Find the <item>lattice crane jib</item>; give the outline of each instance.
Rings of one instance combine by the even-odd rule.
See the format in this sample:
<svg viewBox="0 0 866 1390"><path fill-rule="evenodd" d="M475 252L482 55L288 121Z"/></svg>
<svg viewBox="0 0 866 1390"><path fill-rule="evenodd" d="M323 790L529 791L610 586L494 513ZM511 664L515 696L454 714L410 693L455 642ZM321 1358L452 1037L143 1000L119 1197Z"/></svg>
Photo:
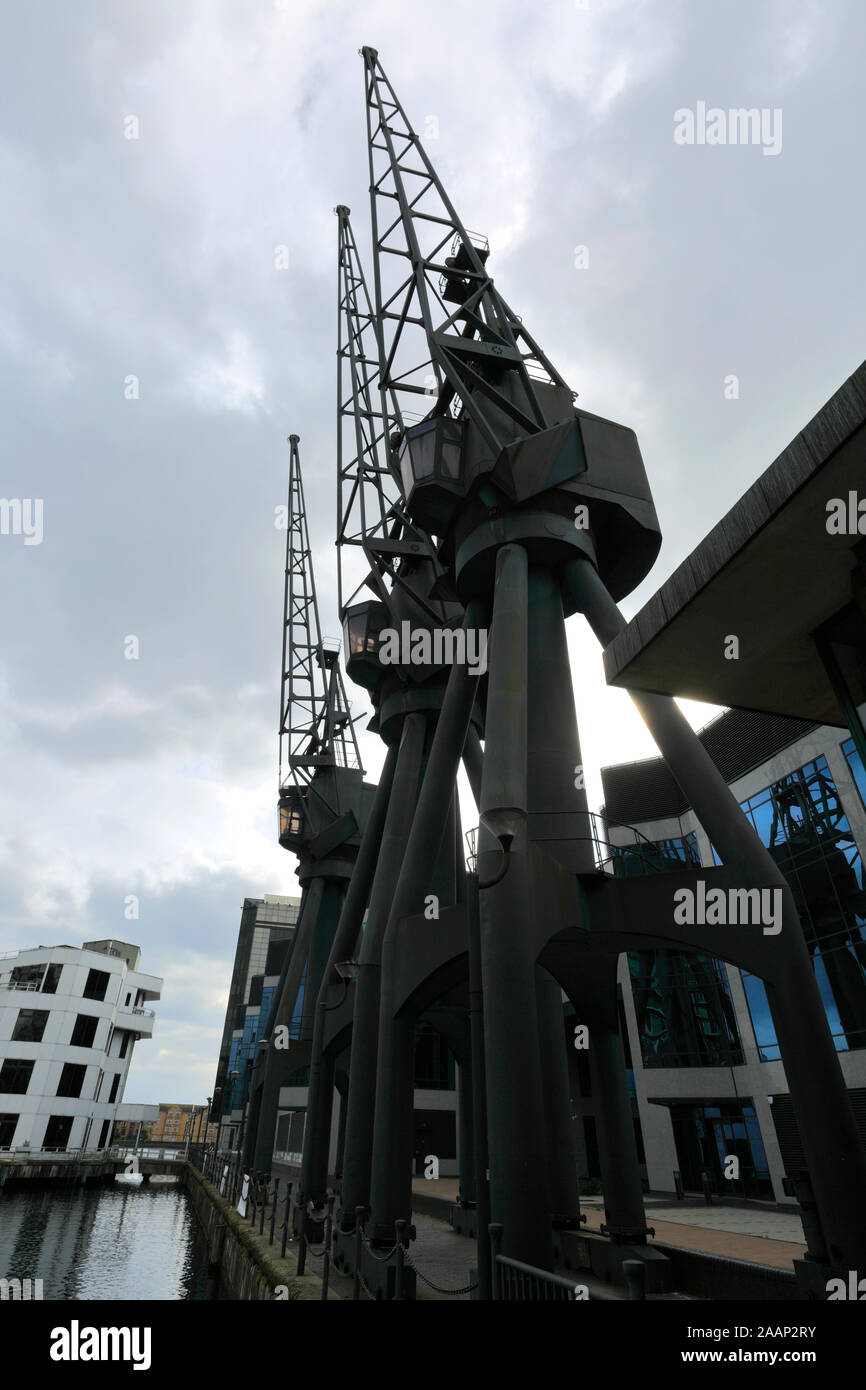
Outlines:
<svg viewBox="0 0 866 1390"><path fill-rule="evenodd" d="M488 241L465 228L380 63L376 49L363 48L376 317L382 352L380 383L402 406L404 428L396 444L402 493L410 519L438 538L440 559L454 575L457 592L464 602L486 581L496 544L485 542L481 527L505 515L536 510L563 541L552 567L568 564L577 531L615 599L626 596L650 570L661 542L649 484L634 431L576 407L573 391L499 292L487 270ZM432 399L432 406L419 424L409 423L405 407ZM524 520L511 529L524 535L532 523Z"/></svg>
<svg viewBox="0 0 866 1390"><path fill-rule="evenodd" d="M306 807L314 794L336 815L342 810L334 795L339 792L339 782L329 778L327 792L315 786L329 769L359 769L362 765L339 663L339 647L322 639L298 445L300 437L291 434L288 490L279 744L280 759L279 780L282 834L293 840L300 836Z"/></svg>
<svg viewBox="0 0 866 1390"><path fill-rule="evenodd" d="M419 617L441 625L448 617L444 604L423 595L441 571L432 537L407 516L391 441L402 434L405 420L395 391L381 387L382 341L347 208L341 205L335 209L338 218L337 537L340 614L347 628L347 660L375 642L374 623L396 621L394 601L398 590L409 596ZM433 576L419 583L418 565L432 567ZM370 590L376 599L369 603Z"/></svg>
<svg viewBox="0 0 866 1390"><path fill-rule="evenodd" d="M379 61L376 49L364 48L364 57L376 306L384 344L383 384L407 407L411 398L435 396L432 414L469 415L495 455L511 438L501 419L511 419L528 435L548 427L543 386L569 387L496 288L485 267L489 252L487 239L465 229Z"/></svg>

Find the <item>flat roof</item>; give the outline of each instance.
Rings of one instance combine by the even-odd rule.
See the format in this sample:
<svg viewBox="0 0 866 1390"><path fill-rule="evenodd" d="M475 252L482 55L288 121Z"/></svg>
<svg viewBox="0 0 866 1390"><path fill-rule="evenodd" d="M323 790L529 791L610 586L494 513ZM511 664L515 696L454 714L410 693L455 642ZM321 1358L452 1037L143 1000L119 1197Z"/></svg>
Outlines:
<svg viewBox="0 0 866 1390"><path fill-rule="evenodd" d="M865 361L707 536L603 652L608 683L844 727L844 722L810 633L852 602L853 548L863 535L828 533L828 502L857 493L866 499L866 365ZM839 646L834 649L857 705L866 699L853 648ZM725 659L725 640L733 634L739 638L739 659Z"/></svg>

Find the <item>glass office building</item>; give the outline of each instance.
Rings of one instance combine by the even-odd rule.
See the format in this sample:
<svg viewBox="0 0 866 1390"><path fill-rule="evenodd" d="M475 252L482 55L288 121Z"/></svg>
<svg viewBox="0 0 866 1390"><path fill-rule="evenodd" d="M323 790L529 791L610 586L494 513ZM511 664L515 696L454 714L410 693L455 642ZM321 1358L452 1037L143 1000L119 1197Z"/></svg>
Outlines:
<svg viewBox="0 0 866 1390"><path fill-rule="evenodd" d="M647 1158L648 1187L672 1191L677 1173L687 1191L700 1191L707 1181L717 1192L787 1201L782 1179L803 1165L802 1150L782 1065L767 992L762 980L708 955L630 951L619 972L624 986L624 1027L631 1041L633 1084ZM842 729L732 709L703 729L700 737L792 889L829 1023L866 1144L866 902L862 856L866 840L866 774L853 742ZM660 758L602 770L612 849L611 870L618 874L660 872L679 863L711 865L720 862L699 823Z"/></svg>

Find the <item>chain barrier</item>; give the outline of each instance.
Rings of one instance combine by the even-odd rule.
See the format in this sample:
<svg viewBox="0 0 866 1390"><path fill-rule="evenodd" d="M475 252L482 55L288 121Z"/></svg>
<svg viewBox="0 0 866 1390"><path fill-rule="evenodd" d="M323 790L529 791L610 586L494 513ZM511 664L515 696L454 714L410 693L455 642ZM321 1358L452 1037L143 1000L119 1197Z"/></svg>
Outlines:
<svg viewBox="0 0 866 1390"><path fill-rule="evenodd" d="M377 1301L375 1294L371 1291L366 1282L360 1269L358 1269L355 1274L368 1297L371 1301Z"/></svg>
<svg viewBox="0 0 866 1390"><path fill-rule="evenodd" d="M429 1287L438 1293L449 1296L461 1296L475 1290L478 1286L477 1280L462 1288L456 1289L447 1289L437 1285L420 1270L407 1252L405 1259L406 1267L411 1268L420 1279Z"/></svg>
<svg viewBox="0 0 866 1390"><path fill-rule="evenodd" d="M379 1262L386 1263L396 1252L398 1248L398 1244L396 1244L387 1252L383 1255L378 1255L373 1248L366 1236L365 1232L361 1229L361 1238L363 1242L370 1254L371 1258Z"/></svg>

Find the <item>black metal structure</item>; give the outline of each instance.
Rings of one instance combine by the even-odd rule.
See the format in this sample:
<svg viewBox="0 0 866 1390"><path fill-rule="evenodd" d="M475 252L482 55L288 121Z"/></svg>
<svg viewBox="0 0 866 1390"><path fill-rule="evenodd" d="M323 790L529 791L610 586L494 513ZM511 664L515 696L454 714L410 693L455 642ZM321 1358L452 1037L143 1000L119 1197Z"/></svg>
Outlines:
<svg viewBox="0 0 866 1390"><path fill-rule="evenodd" d="M384 1299L414 1290L402 1247L412 1233L412 1056L415 1023L422 1015L440 1029L461 1065L463 1195L478 1234L479 1295L492 1296L488 1221L501 1231L501 1267L546 1271L575 1253L579 1212L561 995L587 1026L606 1210L604 1234L589 1241L594 1270L622 1282L638 1260L651 1292L665 1287L666 1260L649 1246L616 997L616 961L626 950L699 951L748 969L765 981L804 1146L816 1215L808 1259L798 1268L803 1290L822 1297L828 1275L866 1267L866 1165L791 889L672 698L633 696L673 776L718 850L722 868L664 861L654 873L617 877L603 864L586 798L565 622L580 613L604 646L624 625L616 604L648 574L662 542L650 488L634 431L575 406L575 395L496 288L487 269L489 247L461 223L373 49L363 49L374 261L374 300L368 295L346 209L338 207L340 334L338 346L338 543L341 567L351 548L363 556L358 586L340 585L348 675L368 690L389 756L344 903L314 977L316 1003L300 1209L321 1213L326 1197L331 1095L342 1060L346 1100L333 1259ZM699 885L729 894L768 888L783 906L782 932L767 936L760 922L688 926L675 920L676 893ZM461 659L383 662L383 634L406 623L413 632L455 632L490 635L485 673ZM465 873L455 783L462 758L481 815L475 874ZM376 598L356 602L364 583ZM413 419L408 401L427 412Z"/></svg>
<svg viewBox="0 0 866 1390"><path fill-rule="evenodd" d="M308 1067L316 1001L375 789L365 781L339 664L339 648L323 642L316 595L297 436L290 436L280 718L279 836L281 845L297 854L302 897L292 949L288 952L253 1068L243 1154L246 1165L256 1171L270 1169L282 1087ZM297 1006L303 988L303 1006Z"/></svg>

